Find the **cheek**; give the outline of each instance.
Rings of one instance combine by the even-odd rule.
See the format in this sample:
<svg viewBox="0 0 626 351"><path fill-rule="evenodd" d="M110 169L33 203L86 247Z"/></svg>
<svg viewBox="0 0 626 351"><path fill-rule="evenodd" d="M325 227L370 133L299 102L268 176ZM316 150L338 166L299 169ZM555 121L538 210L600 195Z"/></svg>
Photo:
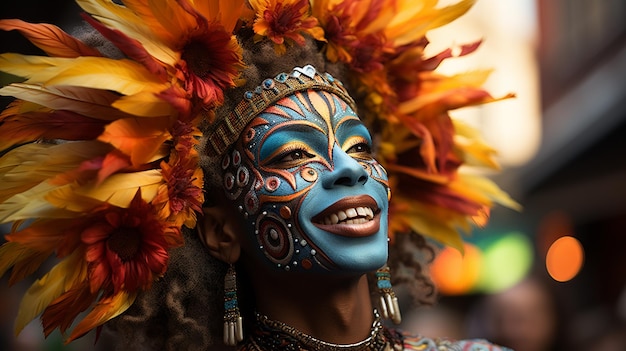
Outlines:
<svg viewBox="0 0 626 351"><path fill-rule="evenodd" d="M302 237L297 220L299 207L303 198L308 195L311 189L318 179L320 170L309 166L290 172L285 171L271 172L257 169L251 160L247 158L241 150L235 150L226 155L222 162L223 179L226 195L233 203L244 218L242 228L246 234L246 241L251 244L251 249L258 253L276 267L287 269L291 266L298 265L305 267L306 262L299 258L302 254Z"/></svg>

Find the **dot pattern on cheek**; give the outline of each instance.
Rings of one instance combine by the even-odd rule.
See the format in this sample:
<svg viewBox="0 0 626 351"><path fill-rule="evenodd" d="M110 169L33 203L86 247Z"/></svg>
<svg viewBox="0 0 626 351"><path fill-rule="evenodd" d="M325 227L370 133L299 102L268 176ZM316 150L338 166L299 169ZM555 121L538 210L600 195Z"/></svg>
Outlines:
<svg viewBox="0 0 626 351"><path fill-rule="evenodd" d="M257 232L259 237L259 241L263 247L263 251L268 258L275 264L279 266L289 264L294 254L294 247L292 234L285 223L282 219L271 214L264 213L257 222Z"/></svg>
<svg viewBox="0 0 626 351"><path fill-rule="evenodd" d="M300 173L302 178L306 181L311 183L316 181L318 179L318 175L317 171L312 168L307 167L303 169L302 169Z"/></svg>
<svg viewBox="0 0 626 351"><path fill-rule="evenodd" d="M282 206L280 209L280 214L282 218L287 219L291 218L292 213L291 209L287 206Z"/></svg>
<svg viewBox="0 0 626 351"><path fill-rule="evenodd" d="M247 214L252 215L256 214L259 208L259 201L257 196L255 192L253 191L249 191L246 195L244 201L245 209Z"/></svg>
<svg viewBox="0 0 626 351"><path fill-rule="evenodd" d="M232 154L232 162L233 166L237 167L238 166L241 164L241 155L238 150L234 150Z"/></svg>
<svg viewBox="0 0 626 351"><path fill-rule="evenodd" d="M269 192L273 192L277 190L280 186L281 182L279 178L275 176L271 176L266 179L265 185L265 189Z"/></svg>
<svg viewBox="0 0 626 351"><path fill-rule="evenodd" d="M242 166L238 168L237 173L237 186L240 187L246 187L249 181L249 172L247 168Z"/></svg>
<svg viewBox="0 0 626 351"><path fill-rule="evenodd" d="M256 134L256 132L254 128L249 128L243 135L243 144L247 144L250 143L255 136Z"/></svg>

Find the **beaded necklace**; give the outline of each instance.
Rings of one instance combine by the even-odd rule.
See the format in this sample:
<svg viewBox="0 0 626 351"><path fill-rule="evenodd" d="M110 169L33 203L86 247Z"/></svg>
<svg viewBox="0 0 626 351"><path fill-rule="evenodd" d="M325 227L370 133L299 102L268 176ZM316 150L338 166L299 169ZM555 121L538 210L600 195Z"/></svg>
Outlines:
<svg viewBox="0 0 626 351"><path fill-rule="evenodd" d="M327 342L320 340L282 322L270 319L267 316L257 313L255 329L248 338L242 350L247 350L262 351L264 350L287 351L381 351L402 350L402 341L400 336L390 331L382 325L380 316L378 312L374 309L375 319L372 325L369 336L363 340L352 344L336 344ZM395 345L399 346L399 348L393 346Z"/></svg>

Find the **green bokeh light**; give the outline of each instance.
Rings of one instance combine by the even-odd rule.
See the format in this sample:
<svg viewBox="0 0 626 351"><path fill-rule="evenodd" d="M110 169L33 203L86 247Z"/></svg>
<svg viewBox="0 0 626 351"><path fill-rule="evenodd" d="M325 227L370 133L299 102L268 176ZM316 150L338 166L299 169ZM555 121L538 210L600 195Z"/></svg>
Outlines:
<svg viewBox="0 0 626 351"><path fill-rule="evenodd" d="M497 239L488 241L478 245L483 250L483 265L477 288L481 291L488 293L495 293L511 287L523 279L527 274L532 266L533 258L532 244L526 235L518 232L512 232L498 237Z"/></svg>

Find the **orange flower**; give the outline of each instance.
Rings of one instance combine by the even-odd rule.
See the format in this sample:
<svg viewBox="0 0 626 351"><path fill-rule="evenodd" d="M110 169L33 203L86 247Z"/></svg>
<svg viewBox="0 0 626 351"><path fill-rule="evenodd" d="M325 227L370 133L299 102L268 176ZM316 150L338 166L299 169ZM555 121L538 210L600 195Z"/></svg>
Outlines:
<svg viewBox="0 0 626 351"><path fill-rule="evenodd" d="M185 78L185 87L188 92L192 92L208 107L214 102L221 104L223 100L223 90L235 86L234 79L243 65L241 58L241 49L230 33L226 32L222 25L201 21L198 29L185 44L181 51L181 60L175 65Z"/></svg>
<svg viewBox="0 0 626 351"><path fill-rule="evenodd" d="M159 216L167 220L176 226L185 225L190 228L194 227L196 219L195 211L200 212L204 196L202 187L203 174L201 168L193 168L188 164L192 161L182 159L172 164L161 163L162 173L166 183L159 188L157 195L153 201L154 206L159 209Z"/></svg>
<svg viewBox="0 0 626 351"><path fill-rule="evenodd" d="M284 45L285 38L289 39L300 45L304 45L304 38L301 33L308 33L316 39L325 42L323 30L318 25L318 20L314 17L310 16L309 0L250 0L250 4L256 13L256 18L253 27L254 31L257 35L267 37L274 42L277 52L284 53L286 49Z"/></svg>
<svg viewBox="0 0 626 351"><path fill-rule="evenodd" d="M142 25L130 30L128 26L124 27L125 32L105 25L91 18L87 18L88 22L129 57L145 66L149 71L166 81L173 78L181 84L189 97L197 99L206 107L213 107L223 102L223 90L235 86L234 80L243 66L240 48L232 32L237 21L244 12L243 0L223 2L211 9L218 12L214 13L207 7L196 6L184 0L175 2L164 1L148 5L137 2L129 2L126 7L116 8L121 18L132 19ZM171 88L157 92L157 95L172 93ZM140 30L145 25L147 31ZM111 21L106 25L115 25ZM101 14L91 13L96 16ZM125 102L124 106L130 105Z"/></svg>
<svg viewBox="0 0 626 351"><path fill-rule="evenodd" d="M169 256L167 251L171 245L168 230L155 214L152 207L141 199L141 195L138 191L129 208L123 209L112 207L102 213L92 221L90 225L81 231L81 240L86 246L85 258L89 264L89 278L91 291L96 292L100 290L115 294L122 290L132 292L150 287L154 279L161 276L165 272Z"/></svg>

